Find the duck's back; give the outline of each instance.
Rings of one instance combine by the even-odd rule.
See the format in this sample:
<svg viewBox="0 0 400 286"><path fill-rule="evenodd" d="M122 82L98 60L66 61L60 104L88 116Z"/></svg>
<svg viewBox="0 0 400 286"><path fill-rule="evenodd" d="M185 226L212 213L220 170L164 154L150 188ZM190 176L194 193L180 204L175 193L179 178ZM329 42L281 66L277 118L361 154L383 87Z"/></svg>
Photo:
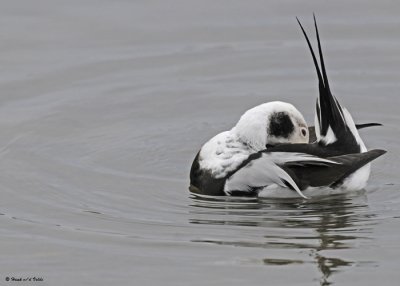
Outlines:
<svg viewBox="0 0 400 286"><path fill-rule="evenodd" d="M245 144L237 140L236 135L231 131L227 131L219 134L214 137L207 142L203 146L196 156L192 164L190 173L191 189L192 192L210 195L225 195L224 190L225 182L228 176L232 173L248 158L251 153L250 148Z"/></svg>

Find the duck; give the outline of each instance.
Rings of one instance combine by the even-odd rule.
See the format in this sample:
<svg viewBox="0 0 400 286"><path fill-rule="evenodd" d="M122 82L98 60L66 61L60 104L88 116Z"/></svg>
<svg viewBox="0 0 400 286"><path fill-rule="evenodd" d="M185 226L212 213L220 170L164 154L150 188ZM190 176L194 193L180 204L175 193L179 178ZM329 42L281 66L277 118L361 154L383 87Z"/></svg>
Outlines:
<svg viewBox="0 0 400 286"><path fill-rule="evenodd" d="M307 200L304 190L325 189L340 189L344 191L354 191L363 189L367 184L371 170L370 162L386 153L382 148L368 151L357 129L381 125L377 123L355 124L350 112L343 106L331 92L324 61L315 14L314 21L319 57L319 64L307 34L300 21L296 18L308 45L317 74L319 91L316 102L314 126L308 126L302 114L290 103L275 101L261 104L246 111L231 130L219 133L203 145L195 157L190 170L190 192L198 194L216 196L236 196L255 197L272 187L294 191L301 197Z"/></svg>

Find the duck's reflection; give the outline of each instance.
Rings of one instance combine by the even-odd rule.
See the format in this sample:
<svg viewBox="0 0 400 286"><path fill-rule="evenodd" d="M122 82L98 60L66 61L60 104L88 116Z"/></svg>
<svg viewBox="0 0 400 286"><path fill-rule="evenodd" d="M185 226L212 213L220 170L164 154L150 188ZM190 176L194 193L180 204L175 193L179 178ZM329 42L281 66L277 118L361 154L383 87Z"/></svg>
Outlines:
<svg viewBox="0 0 400 286"><path fill-rule="evenodd" d="M356 246L359 239L368 239L368 234L372 232L373 216L368 208L366 196L361 194L351 196L339 195L313 201L287 200L273 200L249 199L192 197L192 204L190 208L190 223L199 224L234 226L239 226L235 230L239 230L237 237L219 235L217 239L199 239L194 241L198 242L245 247L252 247L288 250L300 250L296 253L307 254L307 259L286 259L267 257L260 262L266 265L286 265L310 263L315 264L321 273L320 284L329 286L332 274L359 262L335 257L327 257L324 250L348 249ZM242 228L252 236L242 236L240 232L242 226L255 228Z"/></svg>

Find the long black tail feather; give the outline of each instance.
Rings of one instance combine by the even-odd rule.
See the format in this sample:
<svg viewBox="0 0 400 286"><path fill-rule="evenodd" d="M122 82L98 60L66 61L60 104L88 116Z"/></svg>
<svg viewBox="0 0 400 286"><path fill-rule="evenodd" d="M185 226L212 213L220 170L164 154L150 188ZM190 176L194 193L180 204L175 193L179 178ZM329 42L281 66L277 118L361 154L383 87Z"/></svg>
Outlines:
<svg viewBox="0 0 400 286"><path fill-rule="evenodd" d="M317 40L319 56L320 66L319 65L308 36L298 18L296 18L304 35L311 53L315 68L317 73L319 84L319 94L316 105L316 114L319 126L317 126L320 136L320 143L325 144L331 144L324 140L331 128L336 140L337 144L341 144L345 141L349 144L349 138L354 136L348 126L341 106L337 100L332 94L330 88L321 46L320 38L315 15L314 16L314 23ZM356 144L355 140L350 140L354 142Z"/></svg>

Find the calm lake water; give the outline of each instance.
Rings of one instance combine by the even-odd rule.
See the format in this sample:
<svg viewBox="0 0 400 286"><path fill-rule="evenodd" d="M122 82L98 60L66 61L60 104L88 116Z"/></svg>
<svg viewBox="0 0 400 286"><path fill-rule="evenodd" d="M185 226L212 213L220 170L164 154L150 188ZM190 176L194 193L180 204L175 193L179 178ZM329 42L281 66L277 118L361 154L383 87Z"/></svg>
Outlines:
<svg viewBox="0 0 400 286"><path fill-rule="evenodd" d="M0 285L368 285L396 285L400 278L400 180L399 171L400 149L400 3L393 1L160 1L1 1L0 17ZM369 148L383 148L389 152L374 162L369 186L361 192L309 200L197 198L188 193L190 164L201 145L217 133L231 128L245 110L264 102L278 100L291 102L303 113L308 122L312 123L317 87L317 80L306 43L295 20L298 15L314 40L312 12L317 14L329 74L333 91L358 122L381 122L385 127L362 130L361 135ZM6 278L44 278L36 282L5 282Z"/></svg>

